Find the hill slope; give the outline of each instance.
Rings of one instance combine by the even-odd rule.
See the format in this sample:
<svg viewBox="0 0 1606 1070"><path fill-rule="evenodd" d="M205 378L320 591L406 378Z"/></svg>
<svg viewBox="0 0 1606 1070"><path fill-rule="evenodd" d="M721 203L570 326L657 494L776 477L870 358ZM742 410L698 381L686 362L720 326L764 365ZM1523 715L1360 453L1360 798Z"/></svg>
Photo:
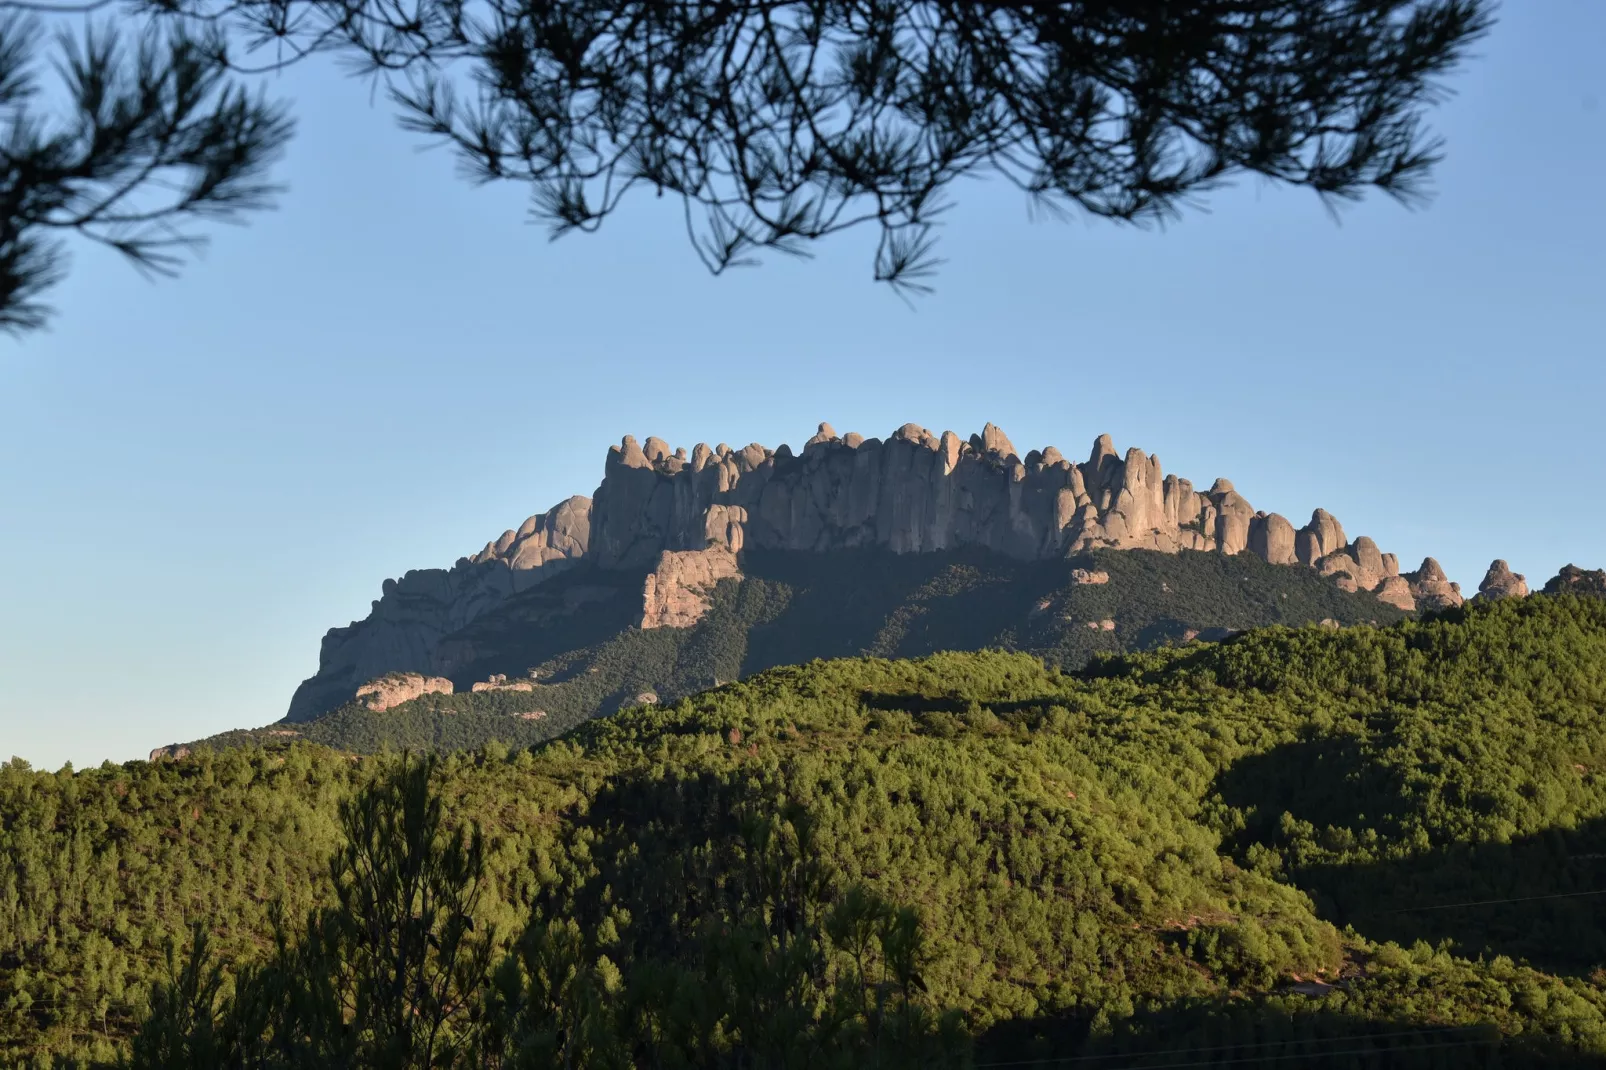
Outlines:
<svg viewBox="0 0 1606 1070"><path fill-rule="evenodd" d="M1536 595L1373 629L1267 628L1228 641L1098 661L1087 673L1063 673L1022 652L945 653L921 660L849 659L771 670L667 706L625 710L530 752L498 746L447 761L441 784L453 820L481 821L491 836L492 880L481 913L503 933L573 921L579 955L618 970L592 1020L625 1049L674 1059L677 1043L740 1044L738 1013L718 1001L698 934L740 918L753 879L744 814L784 826L827 871L832 896L857 883L918 912L926 950L922 1002L962 1016L979 1066L1051 1055L1083 1065L1194 1065L1587 1066L1606 1056L1606 927L1592 895L1606 883L1606 602ZM45 1066L53 1053L112 1054L131 1027L165 939L202 917L230 959L261 955L269 902L288 894L293 908L328 895L323 859L334 846L333 803L387 764L299 744L275 753L251 747L61 775L0 768L0 1051L14 1064ZM627 1008L652 1007L665 977L723 1033L641 1035ZM1453 1028L1489 1022L1496 1036Z"/></svg>
<svg viewBox="0 0 1606 1070"><path fill-rule="evenodd" d="M426 748L473 747L495 738L520 746L550 738L592 717L638 703L640 695L664 702L779 665L848 656L918 657L944 650L1015 649L1074 670L1096 655L1134 651L1271 624L1394 622L1406 614L1365 591L1346 592L1312 570L1271 565L1250 555L1229 557L1207 552L1095 551L1066 560L1023 562L983 550L901 555L885 551L839 551L828 555L755 551L743 555L743 578L720 583L703 618L691 627L641 629L638 624L642 575L573 570L509 600L453 637L458 649L473 650L454 675L465 682L504 673L529 689L429 694L376 713L353 701L320 718L202 740L212 746L302 738L362 753L384 746Z"/></svg>

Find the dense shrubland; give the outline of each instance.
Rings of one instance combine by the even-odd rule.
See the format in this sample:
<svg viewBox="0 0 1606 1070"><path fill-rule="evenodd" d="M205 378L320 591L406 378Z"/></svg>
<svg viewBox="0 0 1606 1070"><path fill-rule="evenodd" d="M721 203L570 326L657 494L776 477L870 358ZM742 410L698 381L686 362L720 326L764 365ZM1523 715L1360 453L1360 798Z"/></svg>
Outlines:
<svg viewBox="0 0 1606 1070"><path fill-rule="evenodd" d="M477 829L461 937L469 969L443 1032L462 1065L719 1066L992 1064L1076 1056L1083 1067L1190 1065L1584 1066L1606 1054L1606 938L1597 893L1606 891L1606 601L1536 596L1378 628L1267 628L1230 640L1099 659L1084 672L1065 672L1023 652L942 653L916 661L861 658L779 668L662 706L629 709L538 747L448 754L423 775L442 808L430 835L374 837L360 814L428 810L417 766L305 745L204 751L182 761L44 774L13 763L0 770L0 1059L46 1066L117 1058L143 1020L142 1065L178 1065L179 1038L295 1037L265 1065L314 1065L394 1043L396 1015L356 1013L366 975L354 963L351 844L410 841L421 859ZM430 948L451 943L437 927L418 937ZM390 1065L427 1065L413 1048ZM207 959L192 958L200 923Z"/></svg>

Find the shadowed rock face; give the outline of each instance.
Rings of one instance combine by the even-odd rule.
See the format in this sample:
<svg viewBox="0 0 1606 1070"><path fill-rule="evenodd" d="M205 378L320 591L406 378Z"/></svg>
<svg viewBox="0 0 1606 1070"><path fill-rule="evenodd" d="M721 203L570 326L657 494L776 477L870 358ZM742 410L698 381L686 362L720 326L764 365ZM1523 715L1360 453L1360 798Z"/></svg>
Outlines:
<svg viewBox="0 0 1606 1070"><path fill-rule="evenodd" d="M1583 596L1606 597L1606 570L1585 570L1571 563L1562 567L1558 574L1545 584L1543 592L1547 594L1569 593Z"/></svg>
<svg viewBox="0 0 1606 1070"><path fill-rule="evenodd" d="M531 588L577 561L585 552L590 535L590 500L576 495L548 512L533 516L471 558L462 558L451 569L411 570L398 580L387 579L367 618L343 628L333 628L323 637L318 673L301 684L292 698L287 718L293 721L307 720L352 699L358 686L392 672L441 673L451 669L438 658L439 640L463 627L510 596Z"/></svg>
<svg viewBox="0 0 1606 1070"><path fill-rule="evenodd" d="M1402 610L1460 604L1461 594L1430 558L1417 573L1400 574L1397 559L1364 536L1349 542L1339 521L1319 508L1301 529L1278 514L1258 511L1224 478L1204 489L1162 470L1159 459L1133 447L1120 455L1107 434L1097 437L1085 462L1073 463L1052 446L1020 456L1007 436L991 423L967 440L910 423L883 439L838 434L826 423L795 453L786 445L676 449L654 436L641 443L629 435L607 453L603 481L592 499L576 497L531 518L448 570L421 570L387 583L369 618L325 635L318 673L297 688L288 719L305 720L350 699L357 685L391 671L450 674L450 648L440 642L498 604L581 561L597 569L646 571L642 626L683 626L696 620L706 589L720 578L739 575L735 556L744 550L829 552L867 547L913 553L980 547L1021 560L1054 559L1097 548L1250 553L1274 564L1312 566L1347 591L1370 591Z"/></svg>

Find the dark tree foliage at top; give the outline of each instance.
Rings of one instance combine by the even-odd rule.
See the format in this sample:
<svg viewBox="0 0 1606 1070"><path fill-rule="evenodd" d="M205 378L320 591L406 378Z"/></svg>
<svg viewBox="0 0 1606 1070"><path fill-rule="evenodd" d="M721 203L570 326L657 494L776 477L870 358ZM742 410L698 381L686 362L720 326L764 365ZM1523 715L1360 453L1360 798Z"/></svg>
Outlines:
<svg viewBox="0 0 1606 1070"><path fill-rule="evenodd" d="M691 238L710 271L747 263L761 247L804 255L806 242L865 222L880 225L874 277L904 287L933 270L932 231L947 186L960 175L995 170L1052 212L1076 207L1095 216L1138 223L1162 221L1233 172L1248 172L1348 199L1372 185L1405 200L1418 196L1440 146L1424 134L1420 114L1442 76L1490 22L1481 0L1259 0L925 3L911 0L703 3L552 3L539 0L489 0L491 19L471 22L457 0L427 10L441 18L412 32L354 33L376 66L441 49L473 57L478 92L466 104L431 64L415 70L409 89L394 92L410 128L451 140L479 179L515 178L533 182L536 210L558 233L596 228L631 189L643 185L681 197Z"/></svg>
<svg viewBox="0 0 1606 1070"><path fill-rule="evenodd" d="M148 25L131 48L116 28L88 29L80 45L70 33L59 34L60 57L53 63L69 96L71 114L52 124L36 108L39 86L35 70L40 34L38 21L18 11L20 4L0 3L0 284L0 329L17 335L44 327L50 311L37 297L65 275L65 253L51 233L71 230L117 250L145 272L172 275L181 261L176 251L203 246L204 236L180 228L194 220L234 221L241 212L268 207L277 188L262 179L289 138L293 127L282 106L251 97L228 73L222 34L214 27L195 34L183 26Z"/></svg>
<svg viewBox="0 0 1606 1070"><path fill-rule="evenodd" d="M751 263L764 248L808 257L812 241L864 223L880 227L873 275L901 290L926 291L935 266L934 231L955 178L998 172L1043 208L1140 224L1163 222L1235 173L1311 188L1331 203L1378 188L1408 204L1420 199L1442 144L1424 128L1423 113L1442 96L1441 82L1492 24L1492 0L1141 0L926 2L911 0L650 0L134 0L134 11L209 34L207 49L174 46L170 60L140 68L151 77L210 89L224 69L261 73L320 51L342 54L360 74L382 75L405 127L454 144L473 179L530 182L534 215L560 234L594 230L637 187L679 197L692 245L711 272ZM191 167L197 191L166 214L194 213L203 205L248 206L216 195L239 184L283 139L282 116L228 96L207 136L169 161L170 94L145 89L115 112L130 132L85 141L65 174L34 175L27 141L6 147L11 186L66 200L77 170L117 174L127 195L163 165ZM9 279L1 311L60 277L27 228L124 221L108 208L41 210L13 193L6 216ZM220 27L238 30L250 51L272 45L273 61L252 67L231 60ZM0 84L12 84L28 49L8 30ZM116 66L92 49L83 70L92 82ZM38 307L7 320L13 329L40 325ZM462 61L472 74L466 90L450 73ZM159 210L138 215L140 224L166 221ZM99 115L80 91L80 111Z"/></svg>

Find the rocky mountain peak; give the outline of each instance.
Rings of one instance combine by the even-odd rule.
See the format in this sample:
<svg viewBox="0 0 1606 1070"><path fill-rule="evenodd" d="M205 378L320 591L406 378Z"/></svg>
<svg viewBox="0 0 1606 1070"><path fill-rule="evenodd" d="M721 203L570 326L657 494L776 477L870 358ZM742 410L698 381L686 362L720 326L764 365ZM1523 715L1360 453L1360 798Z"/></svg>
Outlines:
<svg viewBox="0 0 1606 1070"><path fill-rule="evenodd" d="M1513 573L1505 560L1497 559L1491 565L1479 587L1479 599L1492 600L1515 597L1525 597L1530 593L1524 576Z"/></svg>
<svg viewBox="0 0 1606 1070"><path fill-rule="evenodd" d="M319 673L297 691L291 717L327 709L329 697L392 670L448 672L439 640L502 601L572 566L649 573L641 626L682 626L696 619L705 586L736 572L740 553L755 550L819 553L866 548L913 554L976 547L1025 561L1057 559L1100 548L1252 554L1272 564L1310 567L1346 591L1366 591L1405 611L1460 605L1463 595L1430 557L1416 573L1400 573L1398 560L1365 535L1351 540L1336 517L1317 507L1299 529L1278 513L1258 510L1223 477L1202 492L1135 446L1120 455L1108 433L1095 437L1086 462L1073 464L1053 445L1020 454L1008 436L992 422L968 437L907 422L884 439L837 431L824 421L801 448L696 444L690 451L649 435L643 444L628 434L607 451L602 482L591 499L577 496L523 522L450 570L422 570L387 583L368 620L327 633ZM1526 583L1498 561L1479 589L1482 597L1508 597L1527 592Z"/></svg>
<svg viewBox="0 0 1606 1070"><path fill-rule="evenodd" d="M1016 455L1015 447L1005 433L989 421L984 427L980 437L983 451L1000 455L1007 458ZM945 432L945 437L953 433ZM957 443L957 435L952 438Z"/></svg>

